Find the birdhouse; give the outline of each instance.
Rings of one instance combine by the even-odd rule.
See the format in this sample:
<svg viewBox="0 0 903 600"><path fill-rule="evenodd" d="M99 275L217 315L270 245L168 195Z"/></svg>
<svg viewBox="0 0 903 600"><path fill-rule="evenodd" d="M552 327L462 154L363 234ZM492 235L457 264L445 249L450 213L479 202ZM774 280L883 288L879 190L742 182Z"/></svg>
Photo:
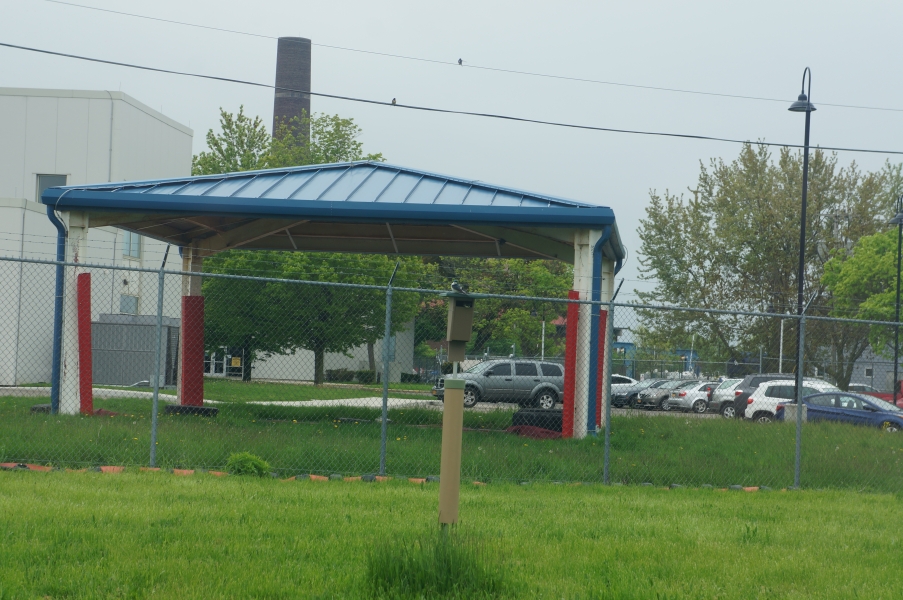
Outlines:
<svg viewBox="0 0 903 600"><path fill-rule="evenodd" d="M449 293L444 295L448 300L449 305L448 320L447 324L448 358L449 362L459 362L464 360L466 344L470 341L472 333L474 306L474 298L468 294Z"/></svg>

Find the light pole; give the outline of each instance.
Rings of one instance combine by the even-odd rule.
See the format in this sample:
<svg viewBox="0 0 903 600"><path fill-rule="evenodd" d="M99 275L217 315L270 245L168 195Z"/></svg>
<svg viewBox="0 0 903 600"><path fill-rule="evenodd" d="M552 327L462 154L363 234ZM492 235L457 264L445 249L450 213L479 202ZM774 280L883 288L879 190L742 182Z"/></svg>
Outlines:
<svg viewBox="0 0 903 600"><path fill-rule="evenodd" d="M806 219L808 178L810 125L811 113L816 110L810 100L811 96L811 70L807 66L803 74L801 90L798 100L791 105L788 110L792 112L805 112L804 154L802 188L801 219L798 273L798 300L797 304L798 324L797 351L796 391L797 409L795 473L794 482L795 487L799 487L802 411L804 332L805 328L803 317L804 306L803 302L804 292L805 263ZM806 77L808 73L808 89L806 85Z"/></svg>
<svg viewBox="0 0 903 600"><path fill-rule="evenodd" d="M895 324L899 324L900 309L901 269L901 249L903 249L903 193L897 199L896 211L897 213L895 217L888 222L892 225L897 225L898 229L896 275ZM899 339L899 325L896 325L894 332L894 358L893 381L893 398L892 403L896 404L899 390L898 379Z"/></svg>

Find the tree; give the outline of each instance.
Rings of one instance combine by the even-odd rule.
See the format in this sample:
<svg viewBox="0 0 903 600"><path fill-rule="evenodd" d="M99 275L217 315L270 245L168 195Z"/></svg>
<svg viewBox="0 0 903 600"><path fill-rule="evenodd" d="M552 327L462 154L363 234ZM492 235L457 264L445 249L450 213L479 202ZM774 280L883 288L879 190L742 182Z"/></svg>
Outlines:
<svg viewBox="0 0 903 600"><path fill-rule="evenodd" d="M712 160L708 166L701 165L697 186L688 197L653 192L639 231L641 241L640 260L642 278L657 282L653 292L637 292L641 301L693 307L782 314L796 312L802 155L784 148L775 161L766 147L746 144L735 161ZM891 208L895 191L901 187L901 167L888 164L876 173L861 173L855 164L839 168L836 157L815 149L810 158L804 297L811 302L809 314L829 314L833 305L832 294L822 281L825 264L835 253L847 251L857 240L878 230ZM640 311L643 323L637 335L665 337L672 346L688 347L692 333L697 335L696 347L705 360L721 361L765 348L777 355L780 320L708 313ZM807 321L806 360L823 361L823 368L840 384L848 383L853 364L866 348L867 330L860 326ZM792 349L795 335L788 331L784 346Z"/></svg>
<svg viewBox="0 0 903 600"><path fill-rule="evenodd" d="M555 327L550 323L567 312L566 304L535 301L525 301L489 298L479 300L475 306L473 337L467 349L468 353L480 354L487 351L494 354L510 354L512 343L518 356L540 356L542 342L542 320L547 322L545 343L546 355L555 356L561 352L562 341L555 336ZM471 292L564 298L572 285L573 278L571 265L557 261L510 259L488 259L441 257L429 260L436 268L442 285L446 290L452 281L459 281ZM447 307L443 301L434 301L423 305L416 323L415 334L418 340L445 340Z"/></svg>
<svg viewBox="0 0 903 600"><path fill-rule="evenodd" d="M354 290L321 286L266 283L230 279L206 278L202 287L206 297L205 342L210 352L223 346L240 348L245 360L244 377L249 380L254 360L268 354L289 352L299 348L313 350L315 357L315 383L320 384L324 377L324 358L326 352L345 352L360 344L368 344L373 357L373 344L384 334L385 293L378 290ZM268 135L260 117L250 119L240 107L237 116L220 109L220 133L207 133L208 150L194 157L193 171L195 175L357 160L383 160L381 154L363 154L362 144L357 140L361 130L352 120L333 115L316 115L281 124L275 137ZM288 253L233 250L208 258L205 265L206 272L256 275L264 277L383 285L387 283L396 261L384 256L325 253ZM419 298L410 294L394 294L392 332L407 324L417 311ZM401 259L399 282L408 277L415 277L426 268L419 259Z"/></svg>
<svg viewBox="0 0 903 600"><path fill-rule="evenodd" d="M272 140L260 117L250 118L243 113L243 106L240 106L237 116L220 109L220 134L214 134L213 130L209 130L206 136L208 149L193 157L192 166L192 175L215 174L262 169L267 167Z"/></svg>
<svg viewBox="0 0 903 600"><path fill-rule="evenodd" d="M206 298L208 346L234 345L249 349L248 363L261 356L304 348L314 352L314 384L324 382L325 354L331 352L341 353L364 344L372 344L384 336L386 293L382 291L317 285L207 278L203 284ZM350 283L368 285L385 285L393 271L397 259L381 255L353 255L353 264L347 255L335 253L297 253L230 251L210 258L208 272L247 273L276 279ZM417 312L420 301L418 294L397 293L393 296L391 335L407 327ZM401 258L395 285L408 285L423 269L422 261L415 258Z"/></svg>
<svg viewBox="0 0 903 600"><path fill-rule="evenodd" d="M841 317L883 321L893 321L895 314L896 292L897 227L886 231L861 238L849 254L840 253L826 263L822 281L834 297L834 314ZM870 341L873 348L880 354L892 356L893 328L873 325L870 329Z"/></svg>

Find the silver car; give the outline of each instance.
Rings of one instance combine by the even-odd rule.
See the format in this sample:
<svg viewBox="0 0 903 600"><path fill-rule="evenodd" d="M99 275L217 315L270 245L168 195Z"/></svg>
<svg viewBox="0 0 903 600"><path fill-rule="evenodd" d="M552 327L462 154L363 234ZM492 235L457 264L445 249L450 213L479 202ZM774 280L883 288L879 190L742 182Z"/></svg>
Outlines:
<svg viewBox="0 0 903 600"><path fill-rule="evenodd" d="M742 381L742 379L724 379L712 393L709 403L709 408L727 418L735 418L734 403L735 389Z"/></svg>
<svg viewBox="0 0 903 600"><path fill-rule="evenodd" d="M433 395L440 399L444 398L445 378L465 379L464 407L472 407L478 402L505 402L545 409L552 409L561 400L563 387L563 366L556 363L526 359L503 359L482 362L462 373L455 375L445 375L432 390Z"/></svg>
<svg viewBox="0 0 903 600"><path fill-rule="evenodd" d="M692 411L698 413L705 413L708 407L708 391L715 386L717 386L717 382L705 382L701 383L697 381L684 386L680 386L672 391L669 398L664 401L662 407L663 410L675 409L687 412Z"/></svg>

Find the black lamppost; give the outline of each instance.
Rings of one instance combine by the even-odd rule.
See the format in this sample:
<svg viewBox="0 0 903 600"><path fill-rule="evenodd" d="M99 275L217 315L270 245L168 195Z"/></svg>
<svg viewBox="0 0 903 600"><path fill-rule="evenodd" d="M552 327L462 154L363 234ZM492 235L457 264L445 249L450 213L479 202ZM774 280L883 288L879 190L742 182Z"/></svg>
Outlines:
<svg viewBox="0 0 903 600"><path fill-rule="evenodd" d="M897 198L896 209L896 216L888 222L889 224L898 226L898 235L896 273L895 323L899 324L900 310L901 268L901 249L903 249L903 193ZM896 404L898 391L899 393L898 374L899 348L899 326L895 326L894 334L894 357L893 380L893 398L892 403Z"/></svg>
<svg viewBox="0 0 903 600"><path fill-rule="evenodd" d="M805 112L804 156L802 190L801 220L798 274L798 305L797 309L798 319L796 390L797 412L796 451L794 486L799 489L800 481L800 463L801 441L803 373L804 329L803 313L804 309L804 290L806 227L810 124L811 113L816 110L810 100L811 96L811 71L807 66L803 74L801 92L797 100L788 109L793 112ZM809 74L808 90L806 86L806 74Z"/></svg>

